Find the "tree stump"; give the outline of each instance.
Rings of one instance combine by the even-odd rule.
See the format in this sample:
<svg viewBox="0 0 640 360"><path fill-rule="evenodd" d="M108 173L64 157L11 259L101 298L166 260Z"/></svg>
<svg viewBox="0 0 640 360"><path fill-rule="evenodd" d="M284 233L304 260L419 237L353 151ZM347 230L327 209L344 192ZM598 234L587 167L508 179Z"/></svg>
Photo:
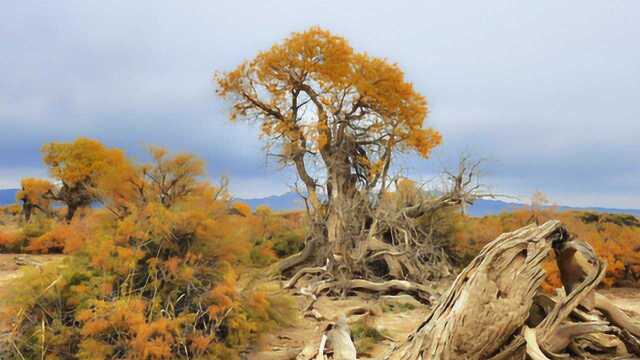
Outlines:
<svg viewBox="0 0 640 360"><path fill-rule="evenodd" d="M483 248L480 253L458 276L439 304L406 341L392 349L385 358L391 360L446 359L523 359L527 356L532 359L590 359L639 358L638 323L594 290L604 276L606 264L598 258L588 244L570 238L568 231L557 221L551 221L539 226L533 224L512 232L503 234ZM538 293L545 276L541 265L552 249L556 251L566 295L551 297Z"/></svg>

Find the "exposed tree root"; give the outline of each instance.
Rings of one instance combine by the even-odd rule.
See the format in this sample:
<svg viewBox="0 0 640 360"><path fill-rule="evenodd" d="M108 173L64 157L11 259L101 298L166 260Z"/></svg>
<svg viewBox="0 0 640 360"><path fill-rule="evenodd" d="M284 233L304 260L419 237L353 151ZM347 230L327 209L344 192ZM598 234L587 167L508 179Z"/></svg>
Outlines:
<svg viewBox="0 0 640 360"><path fill-rule="evenodd" d="M328 292L343 297L347 292L362 291L370 293L388 294L407 293L424 303L431 303L435 293L426 285L456 273L455 261L450 248L450 219L452 214L479 198L492 196L480 193L477 178L478 163L469 164L467 159L463 159L456 174L446 173L447 184L436 194L425 191L410 181L396 182L396 192L372 197L370 193L351 190L346 198L329 197L328 204L309 212L310 227L308 240L303 250L273 265L271 271L272 275L281 275L289 279L282 285L286 288L293 288L302 282L306 288L300 288L299 292L310 296Z"/></svg>
<svg viewBox="0 0 640 360"><path fill-rule="evenodd" d="M301 252L292 255L286 258L281 260L274 265L270 272L274 274L282 274L299 265L305 262L310 258L311 258L316 249L318 241L315 239L310 239L305 245L305 246Z"/></svg>
<svg viewBox="0 0 640 360"><path fill-rule="evenodd" d="M288 289L290 289L294 287L300 278L301 278L305 275L310 274L316 274L321 273L327 271L327 267L326 265L322 267L313 267L303 268L301 269L283 285L283 288Z"/></svg>
<svg viewBox="0 0 640 360"><path fill-rule="evenodd" d="M595 307L603 312L612 323L622 329L624 329L636 337L640 337L640 323L632 319L605 296L596 292L595 295Z"/></svg>
<svg viewBox="0 0 640 360"><path fill-rule="evenodd" d="M431 304L433 300L433 290L423 285L403 280L392 280L381 282L376 282L360 279L354 279L342 282L336 281L327 282L323 282L318 285L314 292L316 295L333 289L346 290L352 290L379 293L382 294L392 294L400 292L411 295L421 302L427 304Z"/></svg>

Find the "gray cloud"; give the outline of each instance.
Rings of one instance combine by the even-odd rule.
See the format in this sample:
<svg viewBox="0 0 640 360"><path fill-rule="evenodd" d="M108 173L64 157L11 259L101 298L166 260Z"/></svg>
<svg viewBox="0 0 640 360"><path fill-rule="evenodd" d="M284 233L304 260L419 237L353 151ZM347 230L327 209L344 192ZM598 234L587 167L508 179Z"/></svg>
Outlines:
<svg viewBox="0 0 640 360"><path fill-rule="evenodd" d="M49 2L8 0L0 4L0 151L0 186L15 186L21 174L43 175L38 150L42 143L82 136L96 137L113 146L121 146L140 158L144 144L160 144L174 150L195 152L208 161L210 176L230 175L234 190L244 197L285 191L294 177L265 161L255 127L227 122L226 105L215 97L211 77L214 71L225 71L294 31L318 24L348 38L357 49L398 62L419 90L428 97L432 111L426 123L442 131L445 142L429 161L406 156L400 164L416 177L431 177L441 166L453 163L458 152L470 152L488 159L485 181L499 192L525 196L538 189L546 192L555 202L577 205L640 207L639 163L640 105L640 49L634 44L640 36L640 2L542 1L527 3L507 1L459 2L318 1L310 2L252 1L215 2L137 1L77 1Z"/></svg>

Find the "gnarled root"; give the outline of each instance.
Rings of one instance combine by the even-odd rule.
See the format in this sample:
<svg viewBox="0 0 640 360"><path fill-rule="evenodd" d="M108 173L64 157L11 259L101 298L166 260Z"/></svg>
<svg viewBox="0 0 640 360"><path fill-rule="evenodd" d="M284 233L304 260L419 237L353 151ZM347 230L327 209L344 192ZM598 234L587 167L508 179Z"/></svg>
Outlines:
<svg viewBox="0 0 640 360"><path fill-rule="evenodd" d="M425 304L431 304L435 298L433 296L434 290L423 285L403 280L392 280L381 282L376 282L360 279L353 279L342 283L336 282L326 283L319 287L316 291L320 293L329 289L338 287L342 289L347 289L359 291L380 293L381 294L394 294L400 292L411 295L419 301Z"/></svg>
<svg viewBox="0 0 640 360"><path fill-rule="evenodd" d="M312 237L305 245L302 251L299 252L281 260L273 265L269 272L273 275L283 274L292 269L304 263L310 259L318 249L319 245L319 240Z"/></svg>

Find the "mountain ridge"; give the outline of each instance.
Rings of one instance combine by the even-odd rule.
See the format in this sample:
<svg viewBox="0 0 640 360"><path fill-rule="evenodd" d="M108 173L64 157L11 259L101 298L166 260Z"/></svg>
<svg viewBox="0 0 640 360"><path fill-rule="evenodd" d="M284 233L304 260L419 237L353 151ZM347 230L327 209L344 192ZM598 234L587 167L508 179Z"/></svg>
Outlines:
<svg viewBox="0 0 640 360"><path fill-rule="evenodd" d="M304 203L297 193L288 192L283 194L257 198L246 198L234 197L233 201L246 203L253 209L260 205L266 205L276 211L292 211L304 209ZM472 216L482 216L493 215L514 210L529 206L525 204L500 200L488 199L481 199L468 208L468 214ZM613 208L594 206L588 207L566 206L553 206L561 211L590 211L606 213L630 214L640 218L640 209L629 209ZM0 189L0 205L6 205L15 203L15 197L19 189Z"/></svg>
<svg viewBox="0 0 640 360"><path fill-rule="evenodd" d="M259 198L234 198L234 201L244 202L254 208L259 205L266 205L276 211L284 211L299 210L304 208L304 204L298 195L292 192L288 192L283 194ZM510 211L529 206L528 204L491 199L481 199L468 208L468 214L472 216L482 216L499 214L500 212ZM591 211L607 213L630 214L640 218L640 209L627 209L592 206L581 207L575 206L562 206L552 206L561 211Z"/></svg>

